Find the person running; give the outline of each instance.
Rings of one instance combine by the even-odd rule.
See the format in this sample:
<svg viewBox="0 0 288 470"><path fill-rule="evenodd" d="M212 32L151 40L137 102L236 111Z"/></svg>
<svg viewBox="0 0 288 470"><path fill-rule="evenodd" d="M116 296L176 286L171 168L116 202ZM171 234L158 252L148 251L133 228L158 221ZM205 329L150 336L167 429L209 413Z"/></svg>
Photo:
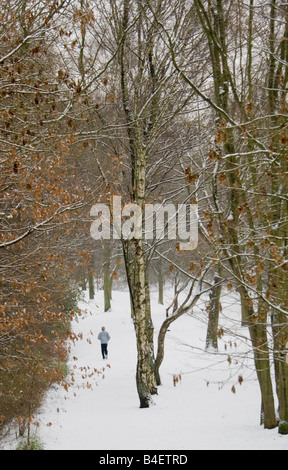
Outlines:
<svg viewBox="0 0 288 470"><path fill-rule="evenodd" d="M101 344L101 351L103 359L107 359L108 357L108 343L110 339L110 336L108 332L106 331L104 326L103 326L101 331L98 336L98 340L100 340Z"/></svg>

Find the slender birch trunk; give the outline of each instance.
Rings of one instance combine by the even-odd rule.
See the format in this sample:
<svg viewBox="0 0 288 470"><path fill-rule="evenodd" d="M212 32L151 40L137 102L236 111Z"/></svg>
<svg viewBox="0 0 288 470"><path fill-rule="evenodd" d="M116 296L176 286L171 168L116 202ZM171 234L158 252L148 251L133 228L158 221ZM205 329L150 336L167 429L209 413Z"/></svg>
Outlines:
<svg viewBox="0 0 288 470"><path fill-rule="evenodd" d="M149 407L151 396L157 393L157 389L154 370L154 354L153 325L151 315L149 285L148 285L146 261L143 244L143 238L132 240L134 247L134 265L133 294L134 320L137 344L137 350L138 354L136 380L138 393L140 401L140 407L145 408ZM143 215L144 211L146 188L146 157L145 152L138 151L135 155L136 159L136 165L134 173L135 177L134 185L135 195L135 202L141 207Z"/></svg>
<svg viewBox="0 0 288 470"><path fill-rule="evenodd" d="M137 350L137 359L136 382L141 408L145 408L149 407L152 395L157 393L157 388L154 369L154 353L153 324L151 316L150 299L147 275L147 261L145 255L143 243L143 238L136 237L125 242L126 271L130 290L132 309L135 327ZM128 78L129 74L126 63L126 37L125 37L120 51L121 83L123 110L126 118L131 166L131 200L140 207L143 215L146 198L146 187L147 157L143 142L143 131L135 113L136 104L131 109L128 87ZM125 35L129 24L129 14L130 0L124 0L123 5L122 31ZM143 227L141 227L143 234Z"/></svg>

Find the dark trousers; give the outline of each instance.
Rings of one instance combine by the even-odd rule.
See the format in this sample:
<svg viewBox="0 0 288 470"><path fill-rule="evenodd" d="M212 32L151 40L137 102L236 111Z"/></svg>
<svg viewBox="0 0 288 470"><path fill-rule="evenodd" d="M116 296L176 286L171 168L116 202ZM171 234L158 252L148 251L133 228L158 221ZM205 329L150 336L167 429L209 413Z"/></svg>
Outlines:
<svg viewBox="0 0 288 470"><path fill-rule="evenodd" d="M105 359L108 355L107 344L101 344L101 350L103 359Z"/></svg>

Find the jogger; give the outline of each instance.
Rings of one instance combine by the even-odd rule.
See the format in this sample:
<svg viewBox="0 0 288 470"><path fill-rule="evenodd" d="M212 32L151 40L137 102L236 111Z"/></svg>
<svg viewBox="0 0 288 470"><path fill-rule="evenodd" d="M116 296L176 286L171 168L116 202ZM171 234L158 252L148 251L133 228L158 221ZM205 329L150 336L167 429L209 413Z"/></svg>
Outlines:
<svg viewBox="0 0 288 470"><path fill-rule="evenodd" d="M106 330L105 332L105 327L103 326L101 331L98 336L99 341L100 339L101 345L101 351L103 359L107 359L108 357L108 343L110 339L110 336L108 332Z"/></svg>

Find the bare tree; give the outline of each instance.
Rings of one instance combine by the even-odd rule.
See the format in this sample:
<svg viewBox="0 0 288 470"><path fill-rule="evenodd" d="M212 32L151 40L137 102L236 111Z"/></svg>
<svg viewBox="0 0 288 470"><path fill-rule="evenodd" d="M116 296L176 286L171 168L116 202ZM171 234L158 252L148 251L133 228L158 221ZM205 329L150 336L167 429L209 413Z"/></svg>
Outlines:
<svg viewBox="0 0 288 470"><path fill-rule="evenodd" d="M195 0L186 18L186 35L195 30L194 24L188 22L194 11L206 40L209 61L206 70L206 78L200 87L189 75L189 47L179 60L179 51L185 40L179 34L176 39L162 22L158 22L169 45L174 66L186 84L208 105L215 120L215 139L209 151L209 157L212 162L213 176L209 184L209 198L212 203L211 209L204 214L206 222L201 225L203 235L218 248L218 257L225 274L232 279L240 295L242 306L242 322L248 326L254 351L255 363L262 395L262 417L265 427L273 429L277 424L270 367L270 344L267 329L269 322L268 313L272 312L272 324L276 325L274 329L274 345L277 386L280 409L280 419L279 432L286 434L285 375L285 358L287 313L284 298L280 301L285 274L286 218L286 199L282 190L286 191L285 163L283 157L285 151L286 107L285 101L286 65L286 44L287 14L285 5L272 1L267 5L261 5L252 1L247 6L219 0L215 2ZM264 58L269 66L263 69ZM277 281L274 272L280 273ZM260 37L266 39L260 45ZM212 73L213 81L209 80Z"/></svg>

